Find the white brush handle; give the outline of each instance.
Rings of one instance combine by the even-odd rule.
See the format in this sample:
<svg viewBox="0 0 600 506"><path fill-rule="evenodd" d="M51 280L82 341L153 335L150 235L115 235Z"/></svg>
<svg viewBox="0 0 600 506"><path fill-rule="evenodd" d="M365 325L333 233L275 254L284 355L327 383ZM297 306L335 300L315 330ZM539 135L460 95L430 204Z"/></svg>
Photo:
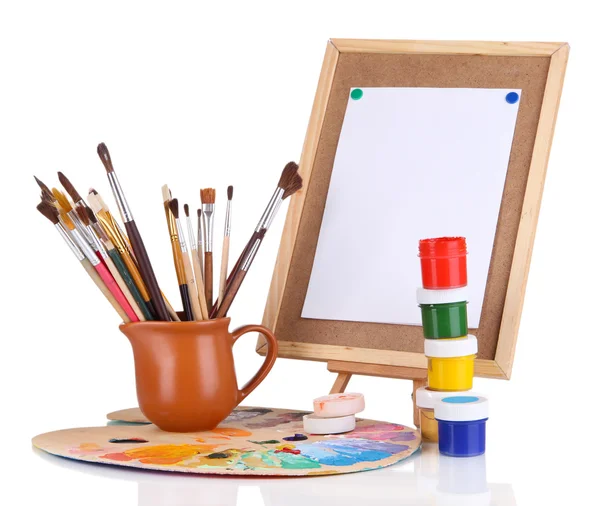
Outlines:
<svg viewBox="0 0 600 506"><path fill-rule="evenodd" d="M203 319L198 296L198 289L194 275L192 269L188 252L182 252L183 261L185 274L194 320L201 320Z"/></svg>
<svg viewBox="0 0 600 506"><path fill-rule="evenodd" d="M191 253L195 279L197 287L197 293L201 311L202 319L207 321L209 318L207 304L205 296L205 289L203 279L203 271L199 257L196 250L192 250Z"/></svg>

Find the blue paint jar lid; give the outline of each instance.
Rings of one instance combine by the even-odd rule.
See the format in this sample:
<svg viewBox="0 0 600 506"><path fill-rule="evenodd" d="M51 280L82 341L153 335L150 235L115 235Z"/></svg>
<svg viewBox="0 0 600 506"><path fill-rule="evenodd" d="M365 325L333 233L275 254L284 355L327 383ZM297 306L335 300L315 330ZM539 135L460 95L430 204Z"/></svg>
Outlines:
<svg viewBox="0 0 600 506"><path fill-rule="evenodd" d="M453 395L445 397L434 406L434 415L437 420L446 421L454 421L458 422L465 421L474 421L488 419L489 413L488 400L484 397L472 395Z"/></svg>

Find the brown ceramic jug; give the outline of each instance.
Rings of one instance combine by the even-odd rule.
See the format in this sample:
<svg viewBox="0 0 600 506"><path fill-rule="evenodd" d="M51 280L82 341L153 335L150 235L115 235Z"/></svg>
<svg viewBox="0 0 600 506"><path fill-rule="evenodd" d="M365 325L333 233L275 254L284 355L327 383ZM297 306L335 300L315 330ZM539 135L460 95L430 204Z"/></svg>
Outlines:
<svg viewBox="0 0 600 506"><path fill-rule="evenodd" d="M270 371L276 359L278 347L274 335L265 327L258 325L242 326L230 334L228 328L231 318L220 318L215 320L184 322L162 322L156 321L121 324L120 329L130 341L134 352L137 395L140 408L144 415L162 430L173 432L193 432L213 429L230 414L233 409L262 382ZM252 379L240 390L237 385L232 348L237 339L244 334L255 331L262 333L268 342L269 348L262 366Z"/></svg>

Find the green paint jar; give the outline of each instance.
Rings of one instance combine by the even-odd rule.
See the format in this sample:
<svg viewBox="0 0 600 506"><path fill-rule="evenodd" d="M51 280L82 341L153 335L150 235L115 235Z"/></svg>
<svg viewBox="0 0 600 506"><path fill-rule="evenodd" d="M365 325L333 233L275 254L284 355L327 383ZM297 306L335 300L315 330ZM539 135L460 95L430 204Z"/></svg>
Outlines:
<svg viewBox="0 0 600 506"><path fill-rule="evenodd" d="M425 338L431 339L464 337L468 333L466 301L439 304L420 304L424 334Z"/></svg>

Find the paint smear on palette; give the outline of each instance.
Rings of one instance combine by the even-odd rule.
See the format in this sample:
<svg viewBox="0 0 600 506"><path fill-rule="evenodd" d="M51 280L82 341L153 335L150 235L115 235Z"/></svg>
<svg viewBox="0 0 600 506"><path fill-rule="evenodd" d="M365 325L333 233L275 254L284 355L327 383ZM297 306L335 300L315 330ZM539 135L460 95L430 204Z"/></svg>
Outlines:
<svg viewBox="0 0 600 506"><path fill-rule="evenodd" d="M304 415L309 414L308 412L291 412L287 413L280 414L275 417L271 418L267 418L258 422L251 422L244 424L249 428L257 429L262 428L270 428L289 423L299 421L301 421Z"/></svg>
<svg viewBox="0 0 600 506"><path fill-rule="evenodd" d="M235 410L226 418L225 422L237 422L245 420L254 418L268 414L272 412L272 410L267 408L254 408L246 410L239 408Z"/></svg>
<svg viewBox="0 0 600 506"><path fill-rule="evenodd" d="M345 435L337 435L331 437L338 438L345 438L349 437L354 438L360 438L377 441L391 441L396 442L409 441L413 441L416 437L415 433L402 426L384 423L383 423L366 426L358 427L353 431Z"/></svg>
<svg viewBox="0 0 600 506"><path fill-rule="evenodd" d="M306 435L302 434L295 434L294 436L284 437L283 440L288 441L300 441L307 440L308 438Z"/></svg>
<svg viewBox="0 0 600 506"><path fill-rule="evenodd" d="M369 462L381 460L407 450L410 446L379 442L375 442L367 440L346 438L342 441L331 440L314 442L309 444L302 444L296 445L302 455L306 456L321 464L335 466L347 466L362 462Z"/></svg>

